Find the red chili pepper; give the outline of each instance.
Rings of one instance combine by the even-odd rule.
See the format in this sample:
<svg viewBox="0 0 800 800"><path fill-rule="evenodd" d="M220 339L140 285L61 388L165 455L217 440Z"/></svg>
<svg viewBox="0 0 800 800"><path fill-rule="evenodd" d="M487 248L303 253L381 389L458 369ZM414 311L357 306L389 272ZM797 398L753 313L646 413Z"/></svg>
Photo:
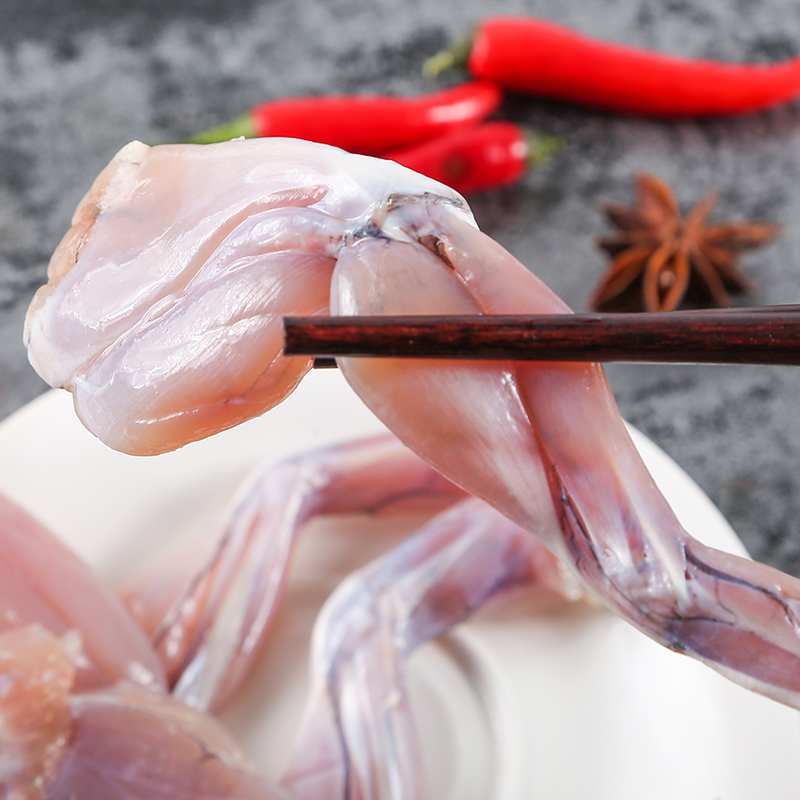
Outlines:
<svg viewBox="0 0 800 800"><path fill-rule="evenodd" d="M356 153L378 155L392 149L408 146L437 136L459 127L480 121L496 110L502 101L502 91L493 82L478 80L418 97L337 95L280 99L266 102L230 122L194 136L186 141L204 144L240 137L284 136L331 144Z"/></svg>
<svg viewBox="0 0 800 800"><path fill-rule="evenodd" d="M461 60L473 76L496 81L506 89L569 101L629 114L680 118L723 115L757 111L792 99L800 95L800 57L773 64L733 64L676 57L594 39L553 23L532 18L499 16L485 19L467 43L433 57L426 65L426 71L435 74Z"/></svg>
<svg viewBox="0 0 800 800"><path fill-rule="evenodd" d="M465 194L510 184L521 178L528 168L540 163L560 149L560 141L554 137L533 135L513 123L502 121L492 121L457 130L413 147L385 154L384 157L441 182L461 193Z"/></svg>

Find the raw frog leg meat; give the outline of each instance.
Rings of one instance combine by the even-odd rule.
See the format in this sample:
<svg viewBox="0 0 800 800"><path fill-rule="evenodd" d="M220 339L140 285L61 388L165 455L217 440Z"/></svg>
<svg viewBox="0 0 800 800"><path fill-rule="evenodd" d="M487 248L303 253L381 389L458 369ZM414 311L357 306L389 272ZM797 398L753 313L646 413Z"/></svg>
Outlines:
<svg viewBox="0 0 800 800"><path fill-rule="evenodd" d="M75 662L72 682L79 690L90 690L124 679L148 686L165 686L163 670L146 637L130 617L116 595L96 577L86 565L56 537L20 507L0 494L0 633L39 624L54 636L72 638L80 656Z"/></svg>
<svg viewBox="0 0 800 800"><path fill-rule="evenodd" d="M0 593L0 617L9 624L0 633L0 797L4 800L206 800L281 800L424 797L424 782L404 678L405 661L415 647L448 629L488 601L514 588L539 586L571 600L578 596L572 577L538 542L481 501L468 498L389 436L328 449L259 472L233 507L231 523L221 535L222 553L244 517L276 517L275 524L291 540L312 510L334 512L357 508L372 514L379 507L439 508L460 501L375 565L345 583L317 624L317 652L311 664L313 687L292 763L280 787L258 774L229 733L216 719L188 705L156 678L137 683L130 662L154 663L156 658L112 594L55 538L10 504L0 534L18 571L24 568L29 591ZM91 602L92 612L67 615L53 614L53 565L62 565L73 595ZM189 663L192 687L220 684L231 694L217 659L197 657ZM286 570L284 548L266 547L252 552L266 577ZM93 652L108 660L95 640L110 636L120 651L116 670L93 663ZM263 593L244 591L240 618L252 619L264 610ZM233 595L253 578L250 570L229 573L226 588ZM24 540L30 538L38 558L25 560ZM232 620L223 604L215 608L224 625ZM228 660L222 666L239 673L239 663ZM288 487L291 493L276 502L275 492ZM385 632L397 646L386 653ZM153 581L164 584L163 571L154 572ZM140 582L138 598L151 597ZM397 695L399 702L387 704L384 698ZM120 628L110 633L109 619Z"/></svg>
<svg viewBox="0 0 800 800"><path fill-rule="evenodd" d="M226 731L213 718L198 713L168 696L157 655L115 595L53 535L5 498L0 497L0 539L4 556L0 570L0 798L6 800L151 800L155 798L228 798L232 796L262 800L285 796L254 774Z"/></svg>
<svg viewBox="0 0 800 800"><path fill-rule="evenodd" d="M25 335L33 365L49 383L72 390L79 417L109 445L132 453L161 453L265 411L290 393L310 363L281 356L278 331L282 314L481 313L568 313L566 306L522 265L477 228L463 199L444 187L388 162L355 156L313 143L284 140L249 140L209 146L126 147L103 172L76 213L74 225L51 261L49 284L34 297ZM687 535L652 482L626 431L601 369L598 365L413 362L342 359L340 367L355 391L405 444L456 484L484 500L530 532L567 563L601 601L659 642L700 659L746 686L800 708L800 581L773 569L706 548Z"/></svg>
<svg viewBox="0 0 800 800"><path fill-rule="evenodd" d="M148 147L135 141L123 149L101 174L75 212L72 227L50 261L48 284L37 292L28 314L26 337L32 363L49 384L72 391L77 413L87 427L116 449L135 454L162 453L237 424L272 407L288 395L311 366L311 360L282 356L282 316L288 313L305 315L328 314L331 275L341 243L360 228L370 229L390 194L424 191L445 193L440 197L469 218L465 202L450 190L387 161L376 171L374 159L352 156L332 148L308 148L304 142L276 140L226 142L222 145Z"/></svg>
<svg viewBox="0 0 800 800"><path fill-rule="evenodd" d="M342 371L361 398L408 445L462 487L482 497L532 533L573 568L590 591L613 610L668 647L695 656L743 685L800 708L800 581L767 566L706 547L685 532L654 483L626 431L600 365L523 362L468 365L396 360L340 359ZM532 274L490 238L446 213L421 214L410 206L405 229L416 233L420 244L366 239L342 251L334 274L332 312L344 314L407 314L420 308L419 294L402 289L425 282L423 313L537 314L566 312L559 300Z"/></svg>
<svg viewBox="0 0 800 800"><path fill-rule="evenodd" d="M43 796L45 800L187 800L229 800L291 800L288 796L256 772L225 728L212 717L195 711L165 694L146 691L136 686L119 684L107 690L71 696L69 703L70 721L70 739L57 771Z"/></svg>
<svg viewBox="0 0 800 800"><path fill-rule="evenodd" d="M60 641L39 624L4 630L0 635L0 797L22 800L37 800L43 795L36 785L48 784L58 772L70 731L69 693L75 681L75 636L72 643L73 652L69 653L70 643Z"/></svg>
<svg viewBox="0 0 800 800"><path fill-rule="evenodd" d="M220 710L234 694L263 643L268 624L278 605L292 549L306 522L316 515L436 510L451 505L399 547L347 580L327 604L316 625L311 671L313 685L291 766L281 784L296 798L424 798L425 783L405 682L405 663L415 648L453 627L487 602L515 588L535 589L569 602L582 598L582 589L569 571L539 542L479 499L469 498L391 436L382 436L314 451L257 469L244 485L195 570L185 570L186 558L169 556L129 583L125 596L148 630L159 633L159 650L170 674L176 675L173 697L195 708ZM176 582L170 572L177 568L183 578ZM269 659L269 638L263 652Z"/></svg>
<svg viewBox="0 0 800 800"><path fill-rule="evenodd" d="M177 553L170 553L140 575L130 578L122 592L131 611L151 637L173 686L173 695L194 708L218 712L237 690L263 645L284 587L294 546L306 522L319 515L396 513L400 511L435 512L462 499L465 494L391 436L386 435L303 454L258 468L244 485L219 524L206 533L202 547L194 540Z"/></svg>
<svg viewBox="0 0 800 800"><path fill-rule="evenodd" d="M388 555L354 574L338 588L323 608L315 628L312 657L312 688L294 758L281 784L303 800L325 800L334 786L334 796L420 800L427 797L422 760L409 703L407 661L414 649L445 632L488 602L516 589L537 587L565 600L577 600L582 593L561 564L538 541L481 501L470 497L440 514Z"/></svg>

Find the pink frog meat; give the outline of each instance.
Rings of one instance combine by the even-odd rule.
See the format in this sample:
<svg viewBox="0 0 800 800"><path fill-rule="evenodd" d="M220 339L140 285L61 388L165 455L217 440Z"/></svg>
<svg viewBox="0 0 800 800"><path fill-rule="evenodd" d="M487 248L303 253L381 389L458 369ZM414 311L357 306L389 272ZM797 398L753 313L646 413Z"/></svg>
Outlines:
<svg viewBox="0 0 800 800"><path fill-rule="evenodd" d="M262 414L288 396L311 367L309 359L285 357L280 350L283 315L502 314L570 313L566 305L522 264L478 228L464 199L445 187L393 164L307 142L268 138L205 146L129 144L103 171L76 212L73 225L51 260L48 283L32 301L25 334L31 362L46 382L72 392L77 415L92 432L113 448L138 455L165 452ZM343 358L337 363L353 390L406 446L461 490L480 499L533 536L568 567L588 592L644 633L673 650L697 658L739 684L800 708L800 581L766 566L704 546L685 531L654 483L625 428L601 367L596 364L419 361Z"/></svg>

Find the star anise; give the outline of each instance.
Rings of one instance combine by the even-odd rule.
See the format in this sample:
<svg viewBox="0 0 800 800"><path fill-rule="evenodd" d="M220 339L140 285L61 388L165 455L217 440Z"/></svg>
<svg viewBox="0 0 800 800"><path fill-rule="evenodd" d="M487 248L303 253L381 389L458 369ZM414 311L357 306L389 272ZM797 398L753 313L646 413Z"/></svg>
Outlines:
<svg viewBox="0 0 800 800"><path fill-rule="evenodd" d="M598 238L597 244L612 257L610 266L590 299L591 308L601 311L670 311L684 304L696 307L731 305L730 293L754 291L755 286L738 266L738 257L742 251L766 244L778 234L780 226L763 222L739 221L710 225L706 221L718 198L716 193L705 195L683 219L674 193L665 181L649 173L640 173L635 177L637 205L631 206L608 202L604 208L607 218L619 230Z"/></svg>

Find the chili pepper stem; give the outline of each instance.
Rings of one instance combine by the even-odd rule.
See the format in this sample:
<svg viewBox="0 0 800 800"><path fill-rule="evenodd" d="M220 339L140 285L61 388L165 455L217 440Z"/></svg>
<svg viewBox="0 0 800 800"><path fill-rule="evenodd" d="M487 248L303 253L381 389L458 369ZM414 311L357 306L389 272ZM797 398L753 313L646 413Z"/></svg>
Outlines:
<svg viewBox="0 0 800 800"><path fill-rule="evenodd" d="M429 78L434 78L453 69L466 67L473 43L475 34L474 29L450 46L429 57L424 63L422 70L424 75Z"/></svg>
<svg viewBox="0 0 800 800"><path fill-rule="evenodd" d="M563 140L557 136L545 134L539 134L528 129L524 129L525 136L528 149L527 163L529 168L533 168L549 160L562 150L564 146Z"/></svg>
<svg viewBox="0 0 800 800"><path fill-rule="evenodd" d="M246 113L220 125L193 135L182 141L186 143L201 144L208 144L226 141L242 137L247 138L254 138L257 134L250 114Z"/></svg>

